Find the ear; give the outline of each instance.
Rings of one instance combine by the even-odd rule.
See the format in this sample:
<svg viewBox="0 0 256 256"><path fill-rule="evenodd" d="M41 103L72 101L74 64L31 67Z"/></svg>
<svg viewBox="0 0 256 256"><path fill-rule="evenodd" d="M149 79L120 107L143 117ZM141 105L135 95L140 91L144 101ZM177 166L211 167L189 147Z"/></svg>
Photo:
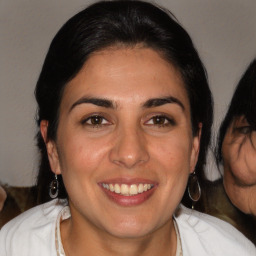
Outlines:
<svg viewBox="0 0 256 256"><path fill-rule="evenodd" d="M40 131L46 146L48 157L52 172L55 174L61 174L61 170L60 165L59 158L57 150L56 143L52 140L48 140L47 134L48 128L48 121L46 120L42 120L40 123Z"/></svg>
<svg viewBox="0 0 256 256"><path fill-rule="evenodd" d="M198 132L193 138L192 149L191 153L190 166L190 173L193 173L198 160L199 153L200 149L200 144L202 128L202 123L199 123Z"/></svg>

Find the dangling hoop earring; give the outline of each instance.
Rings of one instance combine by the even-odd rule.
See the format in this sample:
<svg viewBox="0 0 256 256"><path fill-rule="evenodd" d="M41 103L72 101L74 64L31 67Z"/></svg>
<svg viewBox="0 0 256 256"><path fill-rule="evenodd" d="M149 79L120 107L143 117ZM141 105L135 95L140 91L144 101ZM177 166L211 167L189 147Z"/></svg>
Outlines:
<svg viewBox="0 0 256 256"><path fill-rule="evenodd" d="M190 175L188 183L188 189L187 187L189 197L192 201L192 209L194 209L194 206L197 201L199 201L199 200L201 196L201 190L199 182L196 174L195 171ZM195 194L196 196L196 197L194 196Z"/></svg>
<svg viewBox="0 0 256 256"><path fill-rule="evenodd" d="M53 199L57 198L59 191L59 184L57 174L55 174L55 178L51 181L49 189L49 196Z"/></svg>

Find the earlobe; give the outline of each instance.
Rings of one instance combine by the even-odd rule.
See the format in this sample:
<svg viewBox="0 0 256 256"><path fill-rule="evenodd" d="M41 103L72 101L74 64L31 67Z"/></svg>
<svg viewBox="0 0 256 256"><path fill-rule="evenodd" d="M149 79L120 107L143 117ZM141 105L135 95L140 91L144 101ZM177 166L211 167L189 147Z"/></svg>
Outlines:
<svg viewBox="0 0 256 256"><path fill-rule="evenodd" d="M198 131L197 135L194 136L193 140L191 156L190 167L190 173L193 173L198 160L199 153L200 149L200 144L202 128L202 123L199 123Z"/></svg>
<svg viewBox="0 0 256 256"><path fill-rule="evenodd" d="M52 172L55 174L61 174L61 172L59 160L56 144L53 140L49 140L47 136L48 128L48 121L46 120L42 120L40 123L40 131L46 146L48 157Z"/></svg>

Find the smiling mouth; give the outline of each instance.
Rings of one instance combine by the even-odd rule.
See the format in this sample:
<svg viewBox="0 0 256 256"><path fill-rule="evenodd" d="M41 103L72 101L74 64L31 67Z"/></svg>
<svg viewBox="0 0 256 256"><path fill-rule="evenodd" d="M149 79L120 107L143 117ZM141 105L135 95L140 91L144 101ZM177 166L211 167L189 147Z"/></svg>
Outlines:
<svg viewBox="0 0 256 256"><path fill-rule="evenodd" d="M134 196L139 194L143 194L143 193L148 191L152 189L155 186L152 184L142 184L144 183L136 184L130 184L132 185L124 184L115 184L109 183L111 184L103 183L102 182L102 187L105 189L114 193L117 194L124 196Z"/></svg>

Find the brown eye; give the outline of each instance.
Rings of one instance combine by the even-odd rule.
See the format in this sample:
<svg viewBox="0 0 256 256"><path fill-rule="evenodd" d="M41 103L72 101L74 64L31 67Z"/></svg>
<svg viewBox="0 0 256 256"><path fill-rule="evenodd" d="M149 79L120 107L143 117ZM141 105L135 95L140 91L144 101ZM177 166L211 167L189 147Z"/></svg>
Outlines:
<svg viewBox="0 0 256 256"><path fill-rule="evenodd" d="M146 125L149 125L154 126L154 125L159 127L163 127L171 125L175 125L175 121L172 119L164 115L158 115L154 116L146 122Z"/></svg>
<svg viewBox="0 0 256 256"><path fill-rule="evenodd" d="M94 116L90 118L92 126L93 125L98 125L102 124L103 118L100 116Z"/></svg>
<svg viewBox="0 0 256 256"><path fill-rule="evenodd" d="M95 116L91 116L82 121L82 124L94 126L98 126L110 124L109 123L104 117L97 115L93 115Z"/></svg>
<svg viewBox="0 0 256 256"><path fill-rule="evenodd" d="M153 123L157 125L163 125L167 123L168 123L168 121L166 117L162 116L156 116L151 119L153 119Z"/></svg>

